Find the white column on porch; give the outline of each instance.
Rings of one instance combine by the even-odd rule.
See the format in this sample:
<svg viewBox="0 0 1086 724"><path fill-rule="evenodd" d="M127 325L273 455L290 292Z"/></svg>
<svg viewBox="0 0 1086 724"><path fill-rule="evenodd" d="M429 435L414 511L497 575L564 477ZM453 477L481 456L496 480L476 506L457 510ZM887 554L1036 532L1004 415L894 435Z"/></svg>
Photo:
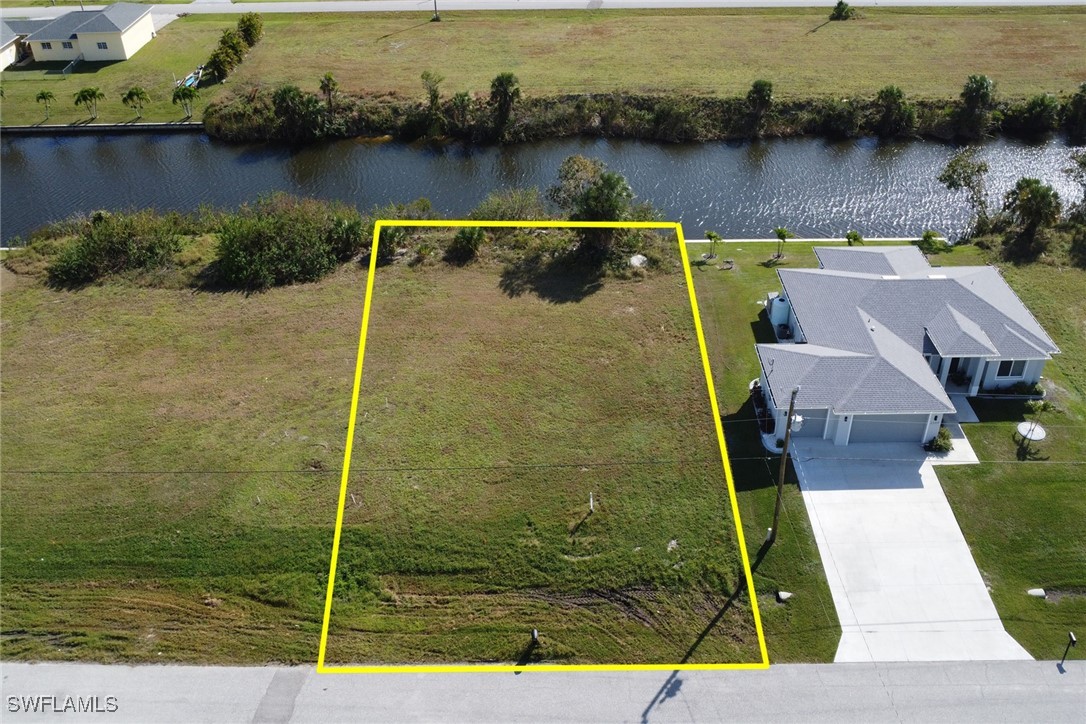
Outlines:
<svg viewBox="0 0 1086 724"><path fill-rule="evenodd" d="M951 358L947 357L948 358L942 358L940 362L940 371L939 373L941 385L945 388L947 383L950 365L951 365Z"/></svg>
<svg viewBox="0 0 1086 724"><path fill-rule="evenodd" d="M968 397L975 396L979 391L981 382L987 370L988 360L978 360L977 368L972 376Z"/></svg>

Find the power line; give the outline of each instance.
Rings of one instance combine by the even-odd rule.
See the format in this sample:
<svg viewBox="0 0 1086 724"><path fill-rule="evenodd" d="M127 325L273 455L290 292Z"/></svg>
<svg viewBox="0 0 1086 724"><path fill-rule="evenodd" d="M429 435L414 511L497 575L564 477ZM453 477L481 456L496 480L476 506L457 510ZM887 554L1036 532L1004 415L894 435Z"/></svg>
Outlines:
<svg viewBox="0 0 1086 724"><path fill-rule="evenodd" d="M349 472L353 474L371 474L401 472L444 472L497 470L594 468L617 467L640 467L714 463L720 462L718 458L693 458L674 460L558 463L529 463L498 465L460 466L399 466L372 468L351 468ZM37 475L82 476L114 475L122 476L161 475L250 475L273 474L338 475L343 471L338 468L323 469L277 469L190 470L4 470L2 475ZM1086 460L1039 460L981 459L978 464L1086 465ZM892 463L903 462L921 462L916 458L888 458L866 459L844 456L823 456L814 455L799 458L804 461L816 460L882 462ZM779 459L776 455L759 456L729 456L729 462L769 461Z"/></svg>

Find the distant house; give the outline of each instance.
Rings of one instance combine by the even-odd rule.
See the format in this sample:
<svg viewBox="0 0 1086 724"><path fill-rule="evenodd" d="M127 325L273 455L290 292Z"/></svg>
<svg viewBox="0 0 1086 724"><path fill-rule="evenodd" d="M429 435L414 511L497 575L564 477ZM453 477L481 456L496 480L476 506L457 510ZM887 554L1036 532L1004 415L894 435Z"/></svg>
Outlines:
<svg viewBox="0 0 1086 724"><path fill-rule="evenodd" d="M815 250L821 269L778 270L782 291L768 295L767 311L777 333L778 343L755 345L762 371L759 383L774 429L783 430L792 389L798 386L797 411L805 419L800 430L792 435L820 437L842 445L859 442L924 442L935 436L944 415L955 411L948 393L973 396L982 391L1039 381L1046 360L1060 351L994 267L931 267L916 246L858 248L820 247Z"/></svg>
<svg viewBox="0 0 1086 724"><path fill-rule="evenodd" d="M155 36L150 6L127 3L116 3L98 11L73 11L47 22L39 21L32 26L28 23L26 28L32 31L22 39L37 62L84 60L92 62L127 60Z"/></svg>
<svg viewBox="0 0 1086 724"><path fill-rule="evenodd" d="M18 55L17 42L20 36L5 22L0 20L0 69L6 68L18 59Z"/></svg>

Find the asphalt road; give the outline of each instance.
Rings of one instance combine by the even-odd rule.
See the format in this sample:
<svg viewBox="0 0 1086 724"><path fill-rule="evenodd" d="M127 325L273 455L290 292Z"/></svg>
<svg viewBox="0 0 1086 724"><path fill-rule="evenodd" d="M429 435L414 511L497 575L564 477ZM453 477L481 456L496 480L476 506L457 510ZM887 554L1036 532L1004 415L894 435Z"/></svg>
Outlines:
<svg viewBox="0 0 1086 724"><path fill-rule="evenodd" d="M437 0L440 11L479 10L614 9L748 7L831 7L832 0ZM248 12L271 13L330 12L431 12L433 7L433 0L328 0L321 2L232 3L228 0L196 0L189 4L153 5L153 14L199 13L243 13ZM857 0L851 4L858 7L871 6L1017 6L1082 5L1084 0ZM0 9L0 18L51 18L70 10L75 6L49 7L10 7L6 5ZM103 6L87 4L85 9L97 9Z"/></svg>
<svg viewBox="0 0 1086 724"><path fill-rule="evenodd" d="M760 671L648 673L399 674L318 675L309 667L249 667L115 666L84 664L2 664L3 721L216 722L305 722L376 721L511 722L534 721L580 722L757 721L849 722L920 721L943 722L1080 722L1086 702L1086 661L1072 661L1061 668L1054 662L779 665ZM68 696L81 698L113 713L42 715L42 704L61 710ZM39 703L39 713L25 713L23 707Z"/></svg>

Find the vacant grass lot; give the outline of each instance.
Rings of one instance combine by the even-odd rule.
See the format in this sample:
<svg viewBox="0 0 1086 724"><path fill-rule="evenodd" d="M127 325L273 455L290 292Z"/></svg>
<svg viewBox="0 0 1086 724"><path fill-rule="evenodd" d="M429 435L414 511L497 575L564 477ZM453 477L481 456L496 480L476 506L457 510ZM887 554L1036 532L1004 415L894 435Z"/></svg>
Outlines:
<svg viewBox="0 0 1086 724"><path fill-rule="evenodd" d="M1086 453L1086 346L1083 336L1086 311L1063 304L1086 288L1086 271L1037 263L1021 266L999 264L1008 281L1064 352L1046 366L1052 399L1060 410L1042 419L1050 437L1034 446L1038 459L1019 463L1013 427L1025 417L1022 403L977 402L975 408L985 422L966 426L966 432L983 465L938 468L939 477L1008 631L1035 657L1050 659L1061 656L1067 633L1086 619L1086 503L1081 491ZM726 246L722 256L736 259L736 270L722 273L707 266L695 279L737 483L749 552L754 557L771 519L778 457L767 461L742 459L763 455L752 423L739 421L754 416L746 400L748 382L758 376L754 341L773 341L773 335L757 302L780 285L774 270L762 265L774 251L771 243ZM786 492L781 538L756 569L755 586L763 598L761 610L772 660L832 660L840 632L800 493L790 484ZM974 265L990 263L989 254L974 247L963 247L931 259L932 265ZM788 242L786 267L817 266L810 243ZM776 587L798 593L785 608L764 597ZM1055 593L1047 601L1026 596L1026 589L1041 586Z"/></svg>
<svg viewBox="0 0 1086 724"><path fill-rule="evenodd" d="M182 78L206 61L224 29L234 26L237 17L196 15L172 22L128 61L109 63L82 63L66 78L61 72L66 63L35 64L24 68L13 68L0 73L5 95L2 108L3 124L28 125L42 122L45 118L44 105L34 100L40 91L46 90L55 94L49 124L69 124L89 121L89 112L74 104L73 94L85 87L99 87L107 98L98 104L99 123L117 123L135 121L135 112L122 104L121 98L131 86L142 86L152 98L144 110L144 120L170 123L183 120L184 114L180 106L171 103L175 79ZM206 104L226 86L201 89L199 98L194 104L194 118L199 119Z"/></svg>
<svg viewBox="0 0 1086 724"><path fill-rule="evenodd" d="M544 644L528 658L570 662L755 661L759 657L749 602L731 599L738 581L739 555L682 277L675 272L637 281L608 280L574 303L585 291L554 279L545 296L503 290L498 267L450 269L440 266L382 268L378 279L328 661L519 661L531 628L540 628ZM138 288L121 281L64 294L3 270L4 520L3 654L4 658L232 662L315 660L365 276L347 267L326 281L249 296ZM589 492L598 501L595 515L587 517Z"/></svg>
<svg viewBox="0 0 1086 724"><path fill-rule="evenodd" d="M609 280L587 291L564 275L551 278L545 295L510 293L494 268L397 268L383 271L377 279L363 375L356 443L329 642L329 661L516 662L523 657L581 663L647 663L757 661L752 613L743 598L730 602L740 565L728 498L682 275L674 272L638 281ZM532 627L541 630L544 644L532 653L524 650ZM597 500L596 513L588 515L589 493Z"/></svg>
<svg viewBox="0 0 1086 724"><path fill-rule="evenodd" d="M1015 96L1046 91L1073 91L1086 77L1080 58L1086 56L1086 12L1083 8L1021 9L864 9L862 20L827 24L828 9L493 12L443 12L441 23L427 23L430 11L423 7L417 15L266 15L266 39L257 46L232 81L242 85L293 82L315 92L322 74L332 71L345 92L393 92L423 99L420 72L429 69L445 76L445 95L461 90L488 94L490 81L501 71L514 71L526 93L533 95L611 91L743 95L757 77L772 80L776 97L873 95L882 86L896 83L911 97L957 98L967 74L986 73L997 81L999 93Z"/></svg>

